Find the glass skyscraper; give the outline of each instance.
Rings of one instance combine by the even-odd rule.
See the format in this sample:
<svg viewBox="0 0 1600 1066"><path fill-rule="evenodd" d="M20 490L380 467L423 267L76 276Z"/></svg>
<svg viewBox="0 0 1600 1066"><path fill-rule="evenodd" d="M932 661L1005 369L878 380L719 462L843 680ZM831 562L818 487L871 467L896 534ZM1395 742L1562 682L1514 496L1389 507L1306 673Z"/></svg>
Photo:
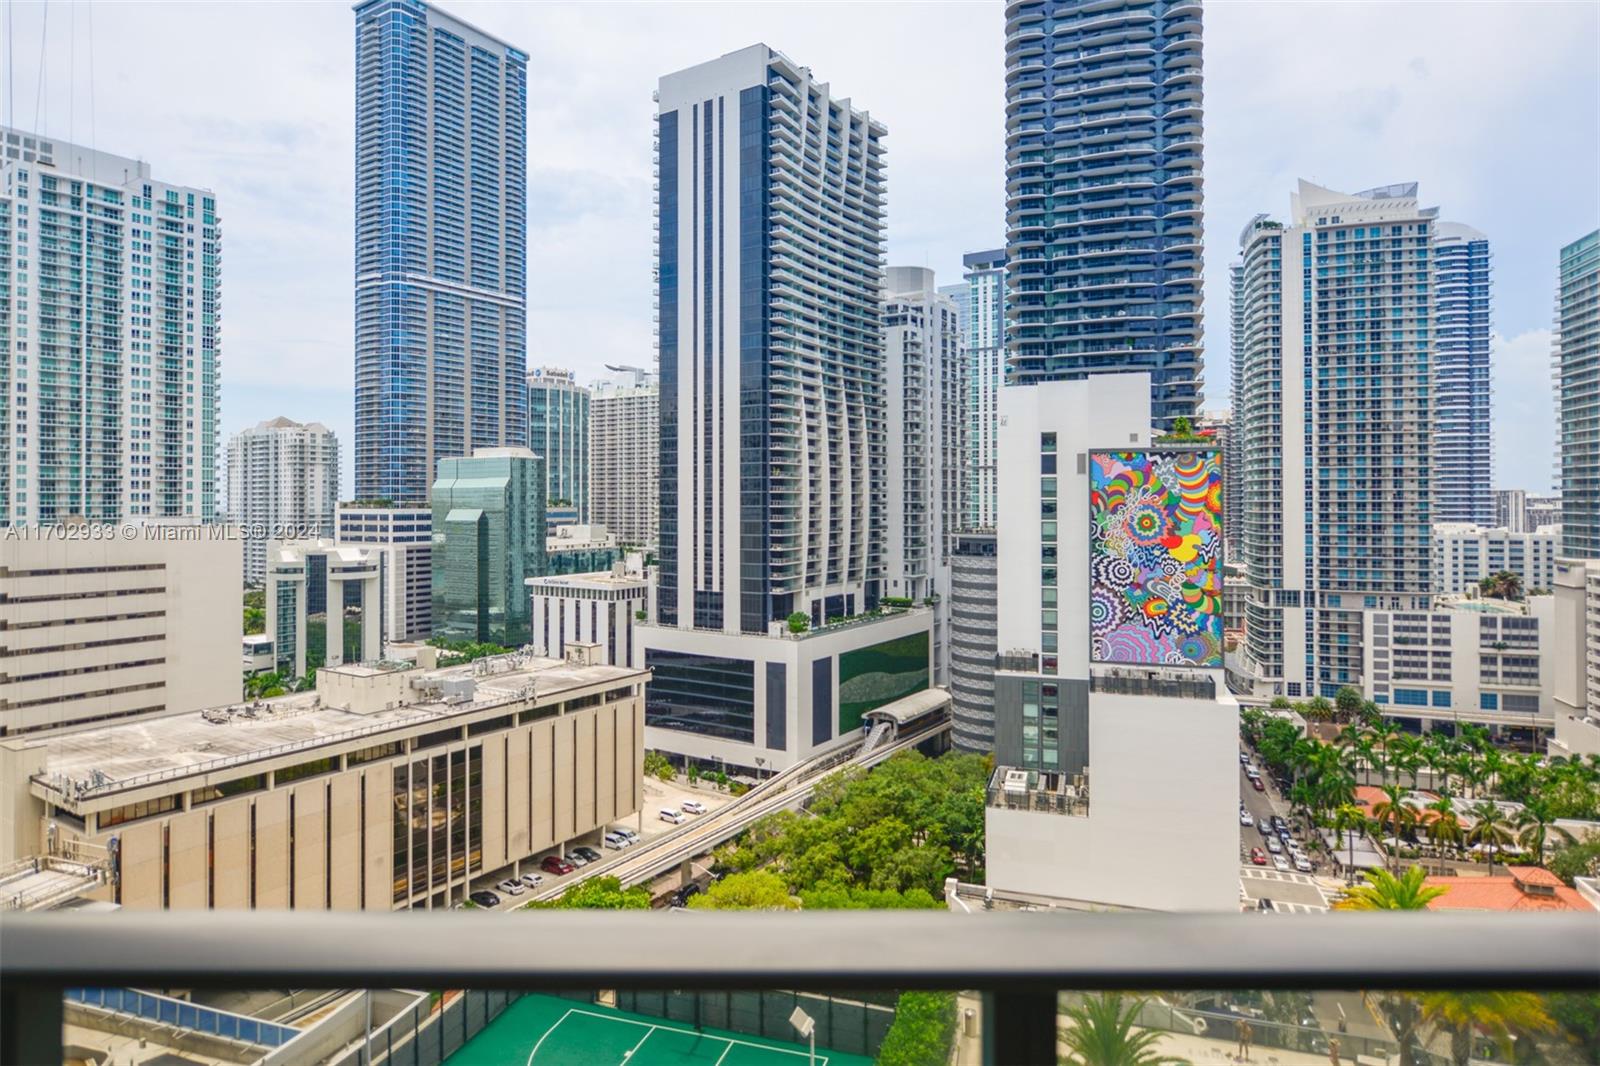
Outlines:
<svg viewBox="0 0 1600 1066"><path fill-rule="evenodd" d="M1193 0L1017 0L1006 7L1006 112L1008 381L1019 383L1076 378L1102 372L1145 370L1152 376L1152 418L1161 427L1198 412L1201 390L1202 99L1201 4Z"/></svg>
<svg viewBox="0 0 1600 1066"><path fill-rule="evenodd" d="M1600 559L1600 230L1596 230L1560 249L1555 364L1559 421L1558 447L1562 495L1562 553L1571 558Z"/></svg>
<svg viewBox="0 0 1600 1066"><path fill-rule="evenodd" d="M1005 325L1006 307L1005 249L964 254L965 278L965 308L962 319L966 361L964 389L965 451L963 529L994 529L996 524L996 460L999 390L1003 380L1006 343Z"/></svg>
<svg viewBox="0 0 1600 1066"><path fill-rule="evenodd" d="M543 459L547 481L546 496L549 505L575 510L577 525L591 522L590 504L590 390L577 384L572 371L549 367L532 370L526 380L528 420L527 447Z"/></svg>
<svg viewBox="0 0 1600 1066"><path fill-rule="evenodd" d="M355 476L357 496L407 502L424 501L437 459L469 455L475 448L525 444L527 428L524 392L526 289L526 54L418 0L369 0L356 6Z"/></svg>
<svg viewBox="0 0 1600 1066"><path fill-rule="evenodd" d="M1489 241L1484 234L1458 223L1442 222L1437 225L1434 246L1435 287L1434 428L1434 521L1493 525L1495 509L1492 489L1491 354L1491 261Z"/></svg>
<svg viewBox="0 0 1600 1066"><path fill-rule="evenodd" d="M470 457L441 459L432 489L432 633L437 637L518 647L529 642L530 596L524 581L545 574L546 545L543 463L524 447L480 449Z"/></svg>

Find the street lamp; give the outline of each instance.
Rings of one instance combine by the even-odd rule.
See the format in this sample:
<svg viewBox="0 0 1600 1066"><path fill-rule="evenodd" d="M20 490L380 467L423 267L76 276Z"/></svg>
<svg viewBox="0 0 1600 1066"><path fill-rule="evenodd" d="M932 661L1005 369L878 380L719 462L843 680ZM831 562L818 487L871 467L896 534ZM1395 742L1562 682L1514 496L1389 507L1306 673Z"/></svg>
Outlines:
<svg viewBox="0 0 1600 1066"><path fill-rule="evenodd" d="M788 1020L797 1033L809 1039L809 1066L815 1066L816 1060L815 1035L815 1020L797 1005Z"/></svg>

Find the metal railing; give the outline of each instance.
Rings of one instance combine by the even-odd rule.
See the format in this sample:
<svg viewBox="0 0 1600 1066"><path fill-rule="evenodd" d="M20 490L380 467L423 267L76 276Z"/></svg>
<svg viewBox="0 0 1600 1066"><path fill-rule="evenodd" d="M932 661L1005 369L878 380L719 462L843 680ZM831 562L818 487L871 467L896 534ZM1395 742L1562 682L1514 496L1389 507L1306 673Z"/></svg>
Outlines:
<svg viewBox="0 0 1600 1066"><path fill-rule="evenodd" d="M62 1062L63 993L69 988L114 987L247 989L301 987L546 990L611 989L973 990L983 994L982 1030L986 1063L1055 1063L1061 990L1222 990L1505 989L1591 992L1600 986L1600 923L1593 915L1400 913L1312 915L1273 921L1251 915L1067 914L907 912L713 913L676 920L648 912L553 911L530 913L512 927L465 912L371 914L196 911L152 913L0 915L0 1018L0 1063Z"/></svg>

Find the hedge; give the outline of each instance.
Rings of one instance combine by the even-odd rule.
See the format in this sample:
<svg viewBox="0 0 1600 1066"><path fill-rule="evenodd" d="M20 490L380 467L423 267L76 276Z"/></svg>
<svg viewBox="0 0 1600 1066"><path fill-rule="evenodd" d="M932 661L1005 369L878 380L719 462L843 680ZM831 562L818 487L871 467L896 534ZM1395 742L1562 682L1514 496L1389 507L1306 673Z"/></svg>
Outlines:
<svg viewBox="0 0 1600 1066"><path fill-rule="evenodd" d="M908 991L901 994L896 1005L896 1016L879 1049L877 1060L878 1066L947 1066L954 1044L957 1023L956 996L951 992Z"/></svg>

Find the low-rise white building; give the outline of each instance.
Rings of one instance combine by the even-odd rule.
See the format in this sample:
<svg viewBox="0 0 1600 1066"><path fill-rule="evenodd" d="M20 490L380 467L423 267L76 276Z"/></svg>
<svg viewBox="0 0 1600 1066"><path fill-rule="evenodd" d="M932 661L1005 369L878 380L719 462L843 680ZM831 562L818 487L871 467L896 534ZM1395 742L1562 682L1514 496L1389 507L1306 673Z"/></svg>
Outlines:
<svg viewBox="0 0 1600 1066"><path fill-rule="evenodd" d="M266 627L273 644L276 670L292 677L303 677L309 668L337 666L347 661L368 662L380 659L385 632L384 622L390 594L383 573L394 565L386 546L341 544L327 537L311 540L272 542L267 547L266 596ZM308 662L314 628L322 627L322 662Z"/></svg>
<svg viewBox="0 0 1600 1066"><path fill-rule="evenodd" d="M1492 600L1441 598L1430 611L1374 609L1364 612L1363 692L1389 717L1416 719L1424 731L1445 723L1467 722L1502 729L1530 730L1542 735L1554 725L1553 681L1555 667L1548 644L1555 617L1554 597L1538 596L1525 603Z"/></svg>
<svg viewBox="0 0 1600 1066"><path fill-rule="evenodd" d="M341 543L390 546L393 565L386 570L385 579L390 609L388 640L424 640L432 635L432 511L426 507L392 506L386 503L356 501L338 504L336 515L336 540Z"/></svg>
<svg viewBox="0 0 1600 1066"><path fill-rule="evenodd" d="M193 710L238 699L241 682L236 654L243 628L239 597L242 580L242 543L234 527L151 522L146 525L17 527L0 531L0 736L148 715ZM89 530L102 530L111 535L90 537Z"/></svg>
<svg viewBox="0 0 1600 1066"><path fill-rule="evenodd" d="M1503 571L1518 574L1525 590L1547 590L1553 587L1559 536L1550 530L1516 532L1503 528L1490 528L1468 523L1439 523L1432 526L1432 563L1434 591L1442 595L1455 595L1475 591L1481 579Z"/></svg>
<svg viewBox="0 0 1600 1066"><path fill-rule="evenodd" d="M599 647L601 661L608 665L627 665L633 661L634 627L648 607L649 579L643 571L642 556L634 554L608 571L530 578L526 580L531 599L530 641L537 653L563 659L568 643L589 643Z"/></svg>
<svg viewBox="0 0 1600 1066"><path fill-rule="evenodd" d="M1562 560L1558 563L1554 589L1553 619L1548 644L1553 673L1554 731L1548 749L1550 754L1566 757L1600 755L1600 560Z"/></svg>

